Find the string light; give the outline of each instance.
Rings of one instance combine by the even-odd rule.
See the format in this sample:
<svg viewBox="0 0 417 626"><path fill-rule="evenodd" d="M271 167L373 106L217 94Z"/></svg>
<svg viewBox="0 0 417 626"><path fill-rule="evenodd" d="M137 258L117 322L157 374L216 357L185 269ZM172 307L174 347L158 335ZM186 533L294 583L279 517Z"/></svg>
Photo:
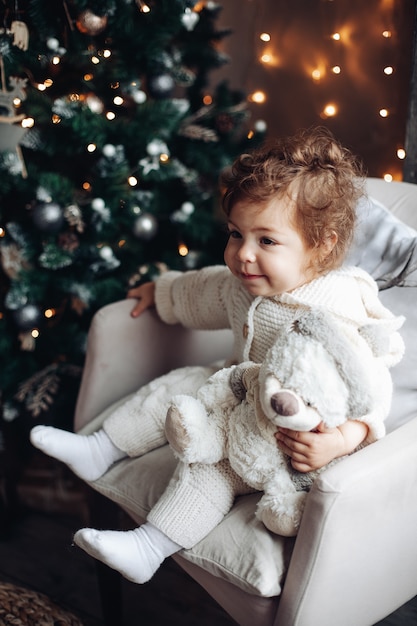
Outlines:
<svg viewBox="0 0 417 626"><path fill-rule="evenodd" d="M188 255L189 251L188 247L185 244L181 243L178 247L178 252L180 256L184 257Z"/></svg>
<svg viewBox="0 0 417 626"><path fill-rule="evenodd" d="M337 114L338 110L337 106L333 103L328 103L324 108L321 115L322 118L334 117Z"/></svg>
<svg viewBox="0 0 417 626"><path fill-rule="evenodd" d="M336 65L332 67L332 72L337 75L341 73L341 67L338 65Z"/></svg>
<svg viewBox="0 0 417 626"><path fill-rule="evenodd" d="M138 4L139 10L143 13L149 13L151 10L149 6L142 0L136 0L137 6Z"/></svg>
<svg viewBox="0 0 417 626"><path fill-rule="evenodd" d="M92 143L89 143L87 147L87 151L90 153L94 152L97 148L96 144Z"/></svg>
<svg viewBox="0 0 417 626"><path fill-rule="evenodd" d="M386 66L383 71L387 75L392 75L394 71L394 68L391 66Z"/></svg>
<svg viewBox="0 0 417 626"><path fill-rule="evenodd" d="M138 183L138 179L134 176L130 176L128 179L128 184L132 187L136 186Z"/></svg>
<svg viewBox="0 0 417 626"><path fill-rule="evenodd" d="M402 148L398 148L400 149L397 149L397 157L401 160L405 159L406 155L406 151Z"/></svg>
<svg viewBox="0 0 417 626"><path fill-rule="evenodd" d="M22 120L21 125L24 128L31 128L33 127L35 123L34 119L30 117L27 117Z"/></svg>
<svg viewBox="0 0 417 626"><path fill-rule="evenodd" d="M388 109L384 108L383 108L379 110L379 113L380 117L385 118L387 118L389 116L389 112Z"/></svg>
<svg viewBox="0 0 417 626"><path fill-rule="evenodd" d="M258 90L249 95L249 99L250 101L255 103L260 104L264 103L266 100L266 94L262 91Z"/></svg>
<svg viewBox="0 0 417 626"><path fill-rule="evenodd" d="M263 32L260 36L260 40L264 42L269 42L271 39L271 37L269 33Z"/></svg>

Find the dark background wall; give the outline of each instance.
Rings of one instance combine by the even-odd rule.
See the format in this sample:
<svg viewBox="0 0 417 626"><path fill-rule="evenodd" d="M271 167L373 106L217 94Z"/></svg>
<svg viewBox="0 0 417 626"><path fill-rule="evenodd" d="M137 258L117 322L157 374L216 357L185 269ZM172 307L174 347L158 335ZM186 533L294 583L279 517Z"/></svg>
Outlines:
<svg viewBox="0 0 417 626"><path fill-rule="evenodd" d="M259 90L265 93L265 103L251 104L253 122L263 120L268 124L268 137L291 134L298 128L321 123L329 127L339 139L361 157L370 176L390 176L401 181L404 161L396 155L404 146L409 101L415 0L225 0L219 25L232 28L232 34L223 41L223 47L231 62L216 73L215 78L227 77L231 85L251 94ZM322 112L328 103L336 105L337 113L330 117ZM259 38L262 33L270 34L270 42L264 42ZM270 61L260 61L263 54L270 55ZM385 118L380 115L382 109L389 111ZM332 38L334 33L340 33L339 41ZM386 67L392 67L391 75L384 72ZM340 73L333 73L334 66L340 67Z"/></svg>

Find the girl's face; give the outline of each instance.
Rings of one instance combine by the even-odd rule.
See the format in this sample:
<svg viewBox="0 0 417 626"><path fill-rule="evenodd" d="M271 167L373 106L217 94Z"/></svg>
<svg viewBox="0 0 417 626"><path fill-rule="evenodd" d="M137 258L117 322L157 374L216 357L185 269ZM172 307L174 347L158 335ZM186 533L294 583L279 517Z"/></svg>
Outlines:
<svg viewBox="0 0 417 626"><path fill-rule="evenodd" d="M260 208L246 200L239 201L232 208L228 221L229 238L224 255L225 262L233 274L252 295L268 297L291 291L316 277L317 273L314 269L314 259L313 250L308 249L303 239L295 229L290 219L293 209L292 201L287 197L274 199Z"/></svg>

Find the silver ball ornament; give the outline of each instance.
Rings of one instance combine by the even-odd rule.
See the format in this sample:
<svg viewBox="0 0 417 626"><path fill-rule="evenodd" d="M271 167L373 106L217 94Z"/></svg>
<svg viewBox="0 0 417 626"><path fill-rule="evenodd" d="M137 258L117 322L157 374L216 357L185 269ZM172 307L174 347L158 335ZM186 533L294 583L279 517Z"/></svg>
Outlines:
<svg viewBox="0 0 417 626"><path fill-rule="evenodd" d="M29 303L15 310L14 310L12 314L13 320L17 327L22 331L27 331L31 330L40 326L43 319L42 313L39 307L34 304Z"/></svg>
<svg viewBox="0 0 417 626"><path fill-rule="evenodd" d="M175 82L173 78L170 74L166 73L161 73L163 74L156 75L150 78L148 82L148 89L151 96L156 99L162 99L169 98L173 91L175 86Z"/></svg>
<svg viewBox="0 0 417 626"><path fill-rule="evenodd" d="M54 202L45 202L37 205L33 208L32 217L34 223L37 228L43 232L50 233L54 233L60 230L64 223L64 212L61 206Z"/></svg>
<svg viewBox="0 0 417 626"><path fill-rule="evenodd" d="M158 223L156 218L151 214L147 213L143 213L135 219L133 226L133 234L139 239L146 241L152 239L156 235L158 228Z"/></svg>

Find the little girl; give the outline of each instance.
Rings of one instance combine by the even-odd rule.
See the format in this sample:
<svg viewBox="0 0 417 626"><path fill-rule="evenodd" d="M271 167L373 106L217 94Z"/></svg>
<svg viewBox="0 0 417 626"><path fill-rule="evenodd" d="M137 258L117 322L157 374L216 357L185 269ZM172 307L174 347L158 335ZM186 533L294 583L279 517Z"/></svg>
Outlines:
<svg viewBox="0 0 417 626"><path fill-rule="evenodd" d="M361 443L370 443L384 435L383 421L388 411L391 395L391 381L388 369L399 361L403 352L403 343L397 331L401 324L379 301L376 284L367 273L358 268L342 266L354 229L356 204L362 193L359 169L353 157L325 129L315 129L241 156L223 177L223 207L227 216L229 237L224 256L226 265L183 273L170 272L129 292L128 296L138 300L132 312L134 318L153 305L164 322L202 329L232 328L235 346L229 363L263 360L279 326L289 326L300 308L319 307L328 310L359 353L370 348L356 330L366 323L384 326L390 334L390 344L386 354L375 359L375 372L380 378L381 419L364 415L360 421L348 421L338 428L311 433L301 433L282 430L277 433L277 445L290 456L294 469L304 472L324 466L332 459L353 452ZM165 492L150 512L146 523L134 530L120 531L80 529L73 540L91 555L138 583L148 581L166 557L183 548L191 548L210 532L229 511L236 496L252 491L224 460L214 465L180 463ZM178 369L173 384L167 386L168 377L162 377L143 388L104 422L101 430L89 436L83 436L44 426L33 428L31 442L46 453L68 464L75 473L88 482L96 480L121 458L138 456L166 443L164 424L167 409L173 394L194 392L211 373L205 368L193 368L190 377Z"/></svg>

